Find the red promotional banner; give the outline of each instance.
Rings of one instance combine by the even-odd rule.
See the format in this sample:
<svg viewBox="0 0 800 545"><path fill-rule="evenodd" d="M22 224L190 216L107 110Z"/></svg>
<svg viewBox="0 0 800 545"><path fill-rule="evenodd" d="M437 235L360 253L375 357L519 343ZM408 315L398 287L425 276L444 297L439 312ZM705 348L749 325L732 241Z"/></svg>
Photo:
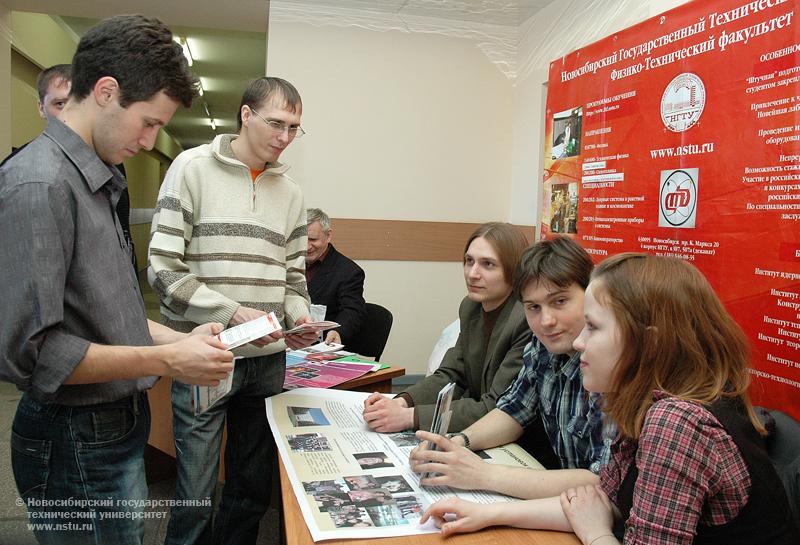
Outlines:
<svg viewBox="0 0 800 545"><path fill-rule="evenodd" d="M552 62L548 84L542 236L567 232L598 259L627 250L680 257L700 267L751 341L753 362L753 397L756 404L783 410L800 420L800 113L800 44L798 0L695 0Z"/></svg>

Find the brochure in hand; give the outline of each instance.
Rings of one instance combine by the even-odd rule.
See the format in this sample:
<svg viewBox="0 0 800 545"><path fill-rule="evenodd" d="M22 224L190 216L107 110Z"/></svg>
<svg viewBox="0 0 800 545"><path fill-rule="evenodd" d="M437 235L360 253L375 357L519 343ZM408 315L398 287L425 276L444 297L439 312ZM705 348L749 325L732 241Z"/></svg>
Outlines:
<svg viewBox="0 0 800 545"><path fill-rule="evenodd" d="M449 424L452 414L451 405L454 391L455 383L449 383L442 388L438 394L433 416L430 432L439 435L447 435ZM428 448L434 451L438 449L437 445L428 442ZM427 478L435 476L434 473L429 472L421 476Z"/></svg>
<svg viewBox="0 0 800 545"><path fill-rule="evenodd" d="M281 324L274 313L270 312L266 315L225 330L218 334L217 338L225 344L228 349L233 349L282 329ZM230 372L225 380L220 381L219 385L211 387L201 386L194 386L193 391L192 401L195 414L201 414L223 397L232 389L233 372Z"/></svg>
<svg viewBox="0 0 800 545"><path fill-rule="evenodd" d="M227 378L223 380L216 386L194 386L193 393L192 404L196 415L203 413L231 390L234 371L228 374Z"/></svg>
<svg viewBox="0 0 800 545"><path fill-rule="evenodd" d="M233 349L282 329L282 326L273 311L267 314L255 319L225 330L217 335L217 338L225 344L228 349Z"/></svg>
<svg viewBox="0 0 800 545"><path fill-rule="evenodd" d="M288 330L284 331L284 335L295 334L299 334L309 332L320 332L336 328L341 325L339 323L331 321L321 321L317 322L313 322L305 323Z"/></svg>

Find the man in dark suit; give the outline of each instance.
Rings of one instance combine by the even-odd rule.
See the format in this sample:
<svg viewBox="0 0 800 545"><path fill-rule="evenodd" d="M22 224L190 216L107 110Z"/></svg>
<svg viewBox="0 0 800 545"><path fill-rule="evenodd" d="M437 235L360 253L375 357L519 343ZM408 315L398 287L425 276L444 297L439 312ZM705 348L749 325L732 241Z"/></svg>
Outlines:
<svg viewBox="0 0 800 545"><path fill-rule="evenodd" d="M306 262L306 272L308 289L312 304L326 305L325 319L338 322L342 326L328 332L325 341L348 345L355 339L366 316L366 304L363 296L364 272L355 262L338 252L331 243L332 233L329 216L318 208L308 208L307 213L308 243Z"/></svg>

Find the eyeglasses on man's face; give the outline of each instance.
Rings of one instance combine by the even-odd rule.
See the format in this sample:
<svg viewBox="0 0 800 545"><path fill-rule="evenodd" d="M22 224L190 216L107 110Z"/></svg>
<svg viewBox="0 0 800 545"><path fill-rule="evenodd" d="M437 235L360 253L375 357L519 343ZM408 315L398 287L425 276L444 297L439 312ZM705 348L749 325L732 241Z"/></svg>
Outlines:
<svg viewBox="0 0 800 545"><path fill-rule="evenodd" d="M287 131L289 138L301 138L306 132L299 126L288 126L285 122L277 120L266 119L255 110L250 107L250 111L263 121L274 133L281 134L285 131Z"/></svg>

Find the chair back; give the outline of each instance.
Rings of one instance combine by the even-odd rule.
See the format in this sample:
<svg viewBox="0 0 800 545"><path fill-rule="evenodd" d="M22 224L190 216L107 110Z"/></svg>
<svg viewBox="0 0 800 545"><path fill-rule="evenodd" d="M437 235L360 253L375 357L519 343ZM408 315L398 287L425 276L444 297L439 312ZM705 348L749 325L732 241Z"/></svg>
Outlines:
<svg viewBox="0 0 800 545"><path fill-rule="evenodd" d="M443 330L430 355L427 366L426 376L433 374L439 367L447 351L451 348L455 346L460 332L460 319L456 319Z"/></svg>
<svg viewBox="0 0 800 545"><path fill-rule="evenodd" d="M777 410L769 410L759 407L755 407L756 412L770 433L766 440L767 451L785 487L796 524L800 525L800 423L787 414Z"/></svg>
<svg viewBox="0 0 800 545"><path fill-rule="evenodd" d="M379 361L388 339L391 329L393 321L393 316L391 312L383 306L372 303L366 303L366 307L367 313L364 321L360 329L353 340L347 345L345 349L361 355L375 358L375 361Z"/></svg>

